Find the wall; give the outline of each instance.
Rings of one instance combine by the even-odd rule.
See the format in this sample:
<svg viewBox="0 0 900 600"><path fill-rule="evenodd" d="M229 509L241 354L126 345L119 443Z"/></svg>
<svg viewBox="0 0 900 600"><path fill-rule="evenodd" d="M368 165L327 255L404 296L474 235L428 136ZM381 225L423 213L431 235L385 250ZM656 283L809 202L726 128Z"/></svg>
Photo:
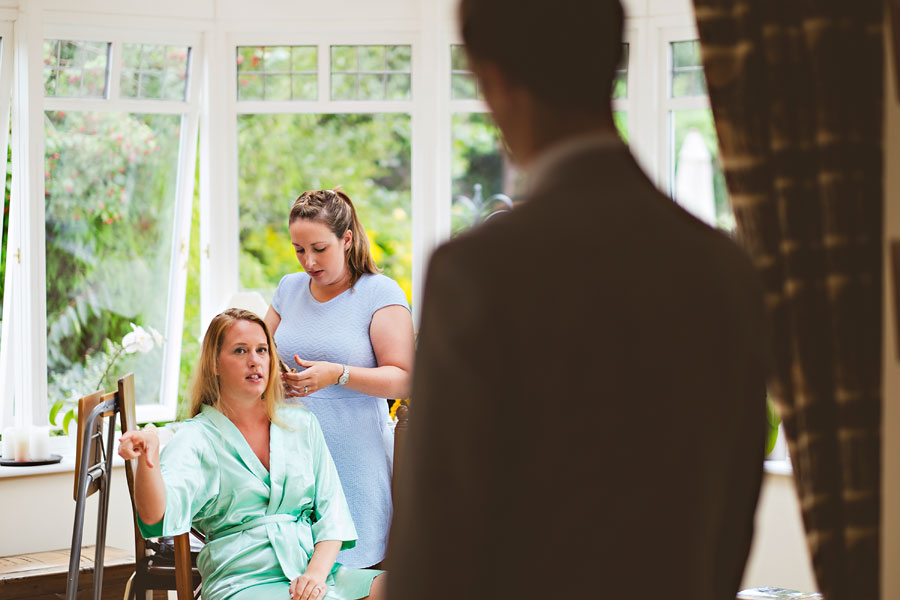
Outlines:
<svg viewBox="0 0 900 600"><path fill-rule="evenodd" d="M67 548L71 545L75 510L73 470L59 472L45 475L7 476L0 479L0 533L0 556ZM108 521L107 545L131 551L134 547L133 522L124 468L113 468ZM85 517L83 545L93 545L96 538L96 526L99 494L95 494L88 499Z"/></svg>
<svg viewBox="0 0 900 600"><path fill-rule="evenodd" d="M814 577L804 535L800 509L792 475L767 473L764 479L755 520L756 527L751 552L741 585L742 589L765 586L772 586L809 592L818 590Z"/></svg>

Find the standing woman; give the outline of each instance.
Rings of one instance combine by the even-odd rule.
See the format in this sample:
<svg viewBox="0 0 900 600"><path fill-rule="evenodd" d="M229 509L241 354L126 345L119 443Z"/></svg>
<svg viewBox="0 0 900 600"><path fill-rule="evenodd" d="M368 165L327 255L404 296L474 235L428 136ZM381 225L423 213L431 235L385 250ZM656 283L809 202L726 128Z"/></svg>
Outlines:
<svg viewBox="0 0 900 600"><path fill-rule="evenodd" d="M303 397L303 404L317 416L337 469L359 538L355 548L341 551L338 560L347 567L363 568L379 564L385 555L392 510L390 491L393 449L386 398L404 398L409 395L414 349L413 323L405 294L395 281L379 273L369 251L369 242L349 197L341 189L306 191L296 199L289 216L290 239L303 271L282 277L264 320L274 335L280 358L299 372L282 374L287 397Z"/></svg>

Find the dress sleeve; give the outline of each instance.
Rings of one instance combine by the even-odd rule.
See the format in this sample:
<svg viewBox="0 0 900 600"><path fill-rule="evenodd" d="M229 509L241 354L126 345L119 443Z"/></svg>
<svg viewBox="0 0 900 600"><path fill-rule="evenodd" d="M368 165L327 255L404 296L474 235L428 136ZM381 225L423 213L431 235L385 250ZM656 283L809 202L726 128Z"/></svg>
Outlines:
<svg viewBox="0 0 900 600"><path fill-rule="evenodd" d="M341 550L353 548L358 538L334 462L326 445L318 420L312 417L308 428L315 480L315 512L316 522L312 524L313 543L328 540L342 540Z"/></svg>
<svg viewBox="0 0 900 600"><path fill-rule="evenodd" d="M199 428L183 426L161 451L160 466L166 493L166 505L163 520L153 525L148 525L142 521L138 514L138 522L141 533L145 538L177 535L189 531L194 518L210 500L218 496L219 482L219 470L216 458Z"/></svg>
<svg viewBox="0 0 900 600"><path fill-rule="evenodd" d="M285 286L286 280L289 275L284 275L280 281L272 297L270 305L280 316L282 313L282 300L283 290Z"/></svg>
<svg viewBox="0 0 900 600"><path fill-rule="evenodd" d="M409 305L404 291L396 281L386 276L382 275L378 277L377 284L371 297L372 304L371 311L373 313L382 308L393 305L403 306L409 310Z"/></svg>

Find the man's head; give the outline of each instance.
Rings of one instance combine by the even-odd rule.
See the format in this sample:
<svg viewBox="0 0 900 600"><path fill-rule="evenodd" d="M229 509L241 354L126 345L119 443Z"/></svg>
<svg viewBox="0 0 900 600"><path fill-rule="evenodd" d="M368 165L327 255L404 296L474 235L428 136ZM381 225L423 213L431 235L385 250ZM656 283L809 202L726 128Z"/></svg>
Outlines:
<svg viewBox="0 0 900 600"><path fill-rule="evenodd" d="M609 111L613 77L621 56L622 44L623 11L619 0L461 0L459 8L460 26L464 43L476 74L490 77L485 68L498 70L508 83L525 89L549 109L603 114Z"/></svg>

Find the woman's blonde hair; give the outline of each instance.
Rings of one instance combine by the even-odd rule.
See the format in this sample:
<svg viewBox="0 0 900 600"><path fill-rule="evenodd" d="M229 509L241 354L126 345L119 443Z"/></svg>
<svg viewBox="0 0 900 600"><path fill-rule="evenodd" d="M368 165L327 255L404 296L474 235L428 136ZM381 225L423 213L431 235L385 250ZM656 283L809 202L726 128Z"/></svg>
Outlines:
<svg viewBox="0 0 900 600"><path fill-rule="evenodd" d="M280 373L280 364L273 337L263 320L253 312L236 308L230 308L217 315L210 323L203 341L201 355L195 370L191 387L191 417L196 416L200 412L202 405L206 404L218 409L218 405L221 393L219 379L216 374L218 359L226 333L231 326L238 321L247 321L258 324L265 333L268 345L269 363L267 386L263 394L269 419L274 420L276 410L283 401L283 391Z"/></svg>
<svg viewBox="0 0 900 600"><path fill-rule="evenodd" d="M313 190L302 193L293 204L289 217L289 224L301 219L322 223L328 227L339 240L348 230L352 233L351 246L347 253L346 261L350 272L350 287L354 285L363 274L374 274L380 271L371 256L368 239L364 228L360 222L351 198L338 186L330 190Z"/></svg>

